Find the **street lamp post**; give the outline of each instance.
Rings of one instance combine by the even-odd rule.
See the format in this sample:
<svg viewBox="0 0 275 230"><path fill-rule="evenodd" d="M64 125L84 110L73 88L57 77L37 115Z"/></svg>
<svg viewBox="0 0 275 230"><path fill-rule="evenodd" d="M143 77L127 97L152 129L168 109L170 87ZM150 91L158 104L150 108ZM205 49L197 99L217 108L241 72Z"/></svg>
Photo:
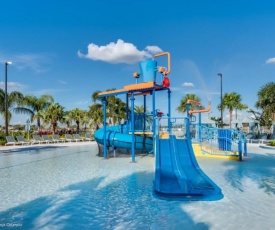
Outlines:
<svg viewBox="0 0 275 230"><path fill-rule="evenodd" d="M221 96L220 100L221 98L221 108L220 106L221 110L221 128L223 128L223 107L222 92L222 73L218 73L217 75L220 76L220 80L221 78L220 82Z"/></svg>
<svg viewBox="0 0 275 230"><path fill-rule="evenodd" d="M13 63L11 61L7 61L5 64L5 135L8 136L8 100L7 96L8 98L7 93L7 66Z"/></svg>

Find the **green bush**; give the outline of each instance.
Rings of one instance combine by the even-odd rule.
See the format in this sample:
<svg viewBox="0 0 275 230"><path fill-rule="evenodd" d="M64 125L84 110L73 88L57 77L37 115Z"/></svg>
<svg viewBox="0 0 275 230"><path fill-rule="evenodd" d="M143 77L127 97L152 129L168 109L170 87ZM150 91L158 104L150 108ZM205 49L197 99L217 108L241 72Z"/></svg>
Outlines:
<svg viewBox="0 0 275 230"><path fill-rule="evenodd" d="M0 133L0 140L5 140L5 134L4 133Z"/></svg>
<svg viewBox="0 0 275 230"><path fill-rule="evenodd" d="M0 140L0 146L4 146L6 144L6 140Z"/></svg>
<svg viewBox="0 0 275 230"><path fill-rule="evenodd" d="M24 131L16 131L18 132L13 132L13 135L14 137L19 136L24 136L26 139L28 134L29 133L27 133ZM10 134L9 133L9 135L10 135ZM29 135L30 137L30 134Z"/></svg>
<svg viewBox="0 0 275 230"><path fill-rule="evenodd" d="M0 145L2 145L0 146L5 145L6 141L4 133L0 133Z"/></svg>
<svg viewBox="0 0 275 230"><path fill-rule="evenodd" d="M269 143L270 146L275 146L275 140L270 140Z"/></svg>

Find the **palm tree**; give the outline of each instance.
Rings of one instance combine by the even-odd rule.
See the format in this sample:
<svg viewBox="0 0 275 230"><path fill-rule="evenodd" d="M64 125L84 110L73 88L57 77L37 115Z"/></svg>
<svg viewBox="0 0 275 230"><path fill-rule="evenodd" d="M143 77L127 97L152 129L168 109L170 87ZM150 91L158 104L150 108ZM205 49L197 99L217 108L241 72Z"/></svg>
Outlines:
<svg viewBox="0 0 275 230"><path fill-rule="evenodd" d="M236 112L236 121L238 119L237 115L237 111L239 110L243 110L248 108L248 106L240 103L241 104L237 104L235 108Z"/></svg>
<svg viewBox="0 0 275 230"><path fill-rule="evenodd" d="M12 111L16 112L19 111L20 111L20 107L21 107L23 103L24 95L21 93L17 91L12 91L12 92L7 94L7 108L8 122L8 126L12 117ZM0 89L0 112L4 119L5 121L5 93L3 89Z"/></svg>
<svg viewBox="0 0 275 230"><path fill-rule="evenodd" d="M50 123L52 132L55 133L55 132L58 122L64 122L65 118L65 116L64 107L60 105L57 103L53 104L51 104L43 113L43 121L46 123Z"/></svg>
<svg viewBox="0 0 275 230"><path fill-rule="evenodd" d="M38 130L40 130L41 124L41 119L43 119L43 114L44 110L48 108L54 101L53 97L51 95L45 94L46 95L41 95L39 98L35 96L30 95L26 95L24 98L23 103L25 107L21 107L16 109L16 112L19 113L25 113L30 114L30 118L32 122L33 121L36 119L38 128Z"/></svg>
<svg viewBox="0 0 275 230"><path fill-rule="evenodd" d="M126 103L124 102L120 99L115 96L109 96L105 98L107 102L106 105L106 115L109 121L109 124L113 123L114 124L119 123L121 120L126 118ZM92 95L92 100L94 104L89 108L89 114L92 118L97 127L98 127L99 124L103 122L103 109L101 102L103 101L102 98L99 98L98 95L101 91L95 91ZM112 89L108 89L105 91L112 91L116 89L114 88Z"/></svg>
<svg viewBox="0 0 275 230"><path fill-rule="evenodd" d="M134 109L134 112L137 113L144 113L144 106L142 105L138 106L137 104Z"/></svg>
<svg viewBox="0 0 275 230"><path fill-rule="evenodd" d="M253 114L253 118L252 116L251 118L257 121L259 121L260 126L265 126L265 122L264 120L263 113L257 112L259 111L255 111L252 109L248 109L247 112Z"/></svg>
<svg viewBox="0 0 275 230"><path fill-rule="evenodd" d="M187 101L190 100L194 100L199 102L202 100L199 97L194 94L187 94L183 97L182 98L180 102L180 105L176 108L179 112L183 113L186 112L187 108L186 109L187 103ZM195 109L196 105L192 104L191 103L191 108L190 108L191 110Z"/></svg>
<svg viewBox="0 0 275 230"><path fill-rule="evenodd" d="M222 109L226 109L225 108L229 110L230 118L230 129L232 125L232 118L233 110L235 109L239 109L239 110L243 109L248 108L247 105L243 104L241 104L241 96L235 92L231 92L233 93L225 93L222 103L223 103L223 107ZM219 109L221 109L221 107L220 103L218 106Z"/></svg>
<svg viewBox="0 0 275 230"><path fill-rule="evenodd" d="M235 99L233 100L235 100L235 104L234 107L236 111L236 121L237 119L237 111L240 110L246 109L249 107L246 105L241 103L242 100L241 95L234 92L231 94L234 94Z"/></svg>
<svg viewBox="0 0 275 230"><path fill-rule="evenodd" d="M72 120L70 116L68 116L69 111L65 111L65 115L64 122L67 126L67 128L69 128L72 122Z"/></svg>
<svg viewBox="0 0 275 230"><path fill-rule="evenodd" d="M84 127L85 130L85 134L86 132L86 128L90 121L90 119L88 111L84 110L86 111L83 111L83 116L81 122L82 126L83 124L85 128Z"/></svg>
<svg viewBox="0 0 275 230"><path fill-rule="evenodd" d="M84 111L77 108L74 109L69 111L67 115L70 119L71 121L75 121L75 122L77 126L77 133L79 133L80 129L80 123L84 115Z"/></svg>
<svg viewBox="0 0 275 230"><path fill-rule="evenodd" d="M114 125L115 124L120 123L122 119L126 120L126 103L124 102L120 99L116 97L114 97L113 99L112 97L112 102L109 103L108 109L109 113L109 117L110 117Z"/></svg>
<svg viewBox="0 0 275 230"><path fill-rule="evenodd" d="M90 106L89 107L88 113L91 118L92 118L93 122L96 127L97 130L98 128L100 126L98 125L103 123L103 114L102 105L100 104L92 104L94 105Z"/></svg>
<svg viewBox="0 0 275 230"><path fill-rule="evenodd" d="M262 109L263 113L262 112L263 122L264 124L262 125L266 125L268 126L272 124L273 117L275 112L275 83L273 82L271 82L266 84L257 92L258 100L255 105L257 109L258 108Z"/></svg>

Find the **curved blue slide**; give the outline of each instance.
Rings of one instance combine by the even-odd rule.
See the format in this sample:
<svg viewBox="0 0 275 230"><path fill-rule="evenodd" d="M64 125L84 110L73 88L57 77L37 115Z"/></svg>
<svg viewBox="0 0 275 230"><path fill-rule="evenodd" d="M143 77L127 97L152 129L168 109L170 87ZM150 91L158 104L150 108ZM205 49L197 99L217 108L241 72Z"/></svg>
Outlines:
<svg viewBox="0 0 275 230"><path fill-rule="evenodd" d="M106 127L106 135L107 147L130 149L132 148L132 136L131 134L123 133L123 129L121 125L117 126ZM152 151L153 147L153 142L152 138L143 136L135 135L135 149L138 150L144 150L149 152ZM97 143L104 145L104 130L103 128L96 130L94 137Z"/></svg>
<svg viewBox="0 0 275 230"><path fill-rule="evenodd" d="M177 198L185 200L217 200L223 198L221 190L200 168L196 160L190 140L186 139L176 139L175 135L170 135L170 139L160 139L155 142L157 143L156 165L154 186L155 194L164 198Z"/></svg>

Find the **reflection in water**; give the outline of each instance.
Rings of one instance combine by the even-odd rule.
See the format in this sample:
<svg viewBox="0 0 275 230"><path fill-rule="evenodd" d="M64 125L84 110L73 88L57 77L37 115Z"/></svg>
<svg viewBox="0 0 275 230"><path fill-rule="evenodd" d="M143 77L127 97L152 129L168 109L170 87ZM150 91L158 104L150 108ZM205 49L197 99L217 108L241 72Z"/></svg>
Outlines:
<svg viewBox="0 0 275 230"><path fill-rule="evenodd" d="M275 179L274 175L275 171L275 159L274 154L267 153L263 154L250 153L248 158L238 164L234 162L230 161L225 163L226 166L230 166L230 169L225 171L225 176L226 180L230 183L232 187L236 188L243 192L242 183L245 179L250 179L258 185L258 187L268 194L272 194L275 195Z"/></svg>
<svg viewBox="0 0 275 230"><path fill-rule="evenodd" d="M199 164L206 173L222 189L224 196L223 200L208 202L203 201L193 202L160 200L153 196L154 164L155 159L149 156L143 157L137 157L138 164L130 164L130 158L114 158L106 160L96 156L96 145L92 146L83 146L60 149L45 149L35 154L22 152L5 155L0 155L0 162L8 162L6 166L1 163L0 186L0 223L13 223L22 225L21 229L159 229L268 229L272 229L275 223L269 214L275 212L275 183L274 174L275 160L274 153L265 152L261 154L257 154L258 149L248 149L249 157L242 162L210 159L198 159Z"/></svg>

